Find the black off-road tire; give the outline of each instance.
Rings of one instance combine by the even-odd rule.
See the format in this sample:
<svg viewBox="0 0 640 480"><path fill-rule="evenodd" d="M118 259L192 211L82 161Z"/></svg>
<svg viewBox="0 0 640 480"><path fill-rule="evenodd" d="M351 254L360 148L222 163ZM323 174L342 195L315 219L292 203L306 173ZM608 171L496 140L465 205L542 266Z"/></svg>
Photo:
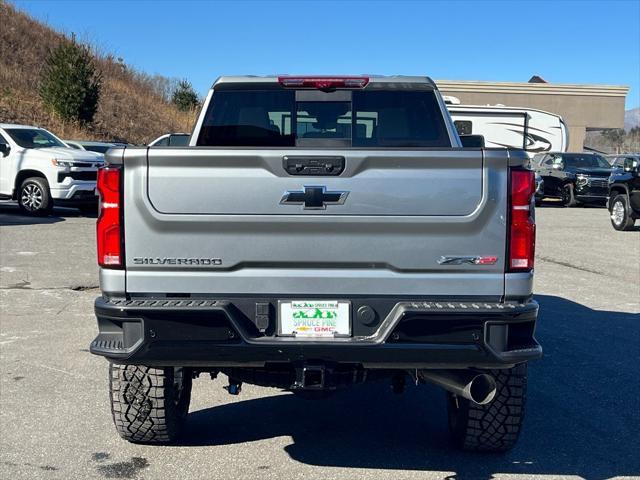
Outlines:
<svg viewBox="0 0 640 480"><path fill-rule="evenodd" d="M154 368L142 366L110 364L109 370L110 378L110 394L112 414L116 429L122 438L134 443L163 444L175 442L185 422L189 407L192 383L191 372L186 369L164 368Z"/></svg>
<svg viewBox="0 0 640 480"><path fill-rule="evenodd" d="M635 221L631 214L630 208L627 197L625 194L620 194L615 196L610 204L610 217L613 228L620 231L628 231L634 228ZM618 223L614 217L614 211L620 208L622 209L622 216Z"/></svg>
<svg viewBox="0 0 640 480"><path fill-rule="evenodd" d="M576 207L579 203L575 198L573 185L569 183L563 186L561 193L562 202L565 207Z"/></svg>
<svg viewBox="0 0 640 480"><path fill-rule="evenodd" d="M497 390L494 400L486 405L478 405L466 399L447 393L448 399L449 428L452 440L455 446L463 450L481 452L505 452L509 450L516 444L522 425L525 409L527 374L527 366L525 362L510 369L500 369L485 371L496 379Z"/></svg>
<svg viewBox="0 0 640 480"><path fill-rule="evenodd" d="M50 214L53 208L53 202L47 180L41 177L29 177L22 182L17 193L17 198L19 207L23 214L33 216L45 216Z"/></svg>

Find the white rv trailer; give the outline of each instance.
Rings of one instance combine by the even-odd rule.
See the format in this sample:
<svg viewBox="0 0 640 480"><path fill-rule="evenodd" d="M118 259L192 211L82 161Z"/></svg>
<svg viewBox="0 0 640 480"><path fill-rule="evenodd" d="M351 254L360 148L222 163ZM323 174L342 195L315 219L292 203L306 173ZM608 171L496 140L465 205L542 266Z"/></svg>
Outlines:
<svg viewBox="0 0 640 480"><path fill-rule="evenodd" d="M455 104L460 101L454 97L445 97L446 103L459 134L484 135L486 147L502 147L523 148L531 158L536 154L549 151L560 152L565 152L568 148L569 141L567 128L562 118L558 115L540 110L499 105L491 106L465 105Z"/></svg>

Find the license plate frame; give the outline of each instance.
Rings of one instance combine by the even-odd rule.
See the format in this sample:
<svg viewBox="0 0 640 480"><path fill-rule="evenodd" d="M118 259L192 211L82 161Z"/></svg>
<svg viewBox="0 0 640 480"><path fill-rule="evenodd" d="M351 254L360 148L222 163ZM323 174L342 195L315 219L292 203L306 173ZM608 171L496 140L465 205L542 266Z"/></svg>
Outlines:
<svg viewBox="0 0 640 480"><path fill-rule="evenodd" d="M352 336L351 302L346 300L316 300L303 299L299 300L279 300L277 316L277 336L290 337L303 340L329 340L337 338L347 338ZM298 313L297 319L294 317Z"/></svg>

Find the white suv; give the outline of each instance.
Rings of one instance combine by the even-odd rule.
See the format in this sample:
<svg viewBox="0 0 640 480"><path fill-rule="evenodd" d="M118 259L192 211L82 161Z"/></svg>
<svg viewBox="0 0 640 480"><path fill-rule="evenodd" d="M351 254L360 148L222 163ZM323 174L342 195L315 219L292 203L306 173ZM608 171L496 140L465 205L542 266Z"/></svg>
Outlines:
<svg viewBox="0 0 640 480"><path fill-rule="evenodd" d="M49 214L54 204L75 206L83 210L95 210L97 206L96 185L97 167L103 164L104 155L93 152L77 150L68 147L64 142L48 131L39 127L9 124L0 124L0 198L17 200L22 212L32 215Z"/></svg>

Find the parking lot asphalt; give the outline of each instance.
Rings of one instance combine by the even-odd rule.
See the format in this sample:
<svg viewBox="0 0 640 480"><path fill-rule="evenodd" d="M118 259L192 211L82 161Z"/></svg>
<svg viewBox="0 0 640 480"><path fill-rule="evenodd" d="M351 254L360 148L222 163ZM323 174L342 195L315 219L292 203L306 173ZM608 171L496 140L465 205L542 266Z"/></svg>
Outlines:
<svg viewBox="0 0 640 480"><path fill-rule="evenodd" d="M324 401L304 400L278 390L245 385L239 397L226 394L224 377L213 381L203 376L194 381L193 398L185 434L177 446L155 447L129 444L118 437L112 424L107 391L107 362L88 353L88 345L97 332L91 304L99 293L94 248L94 218L83 217L72 210L57 210L52 218L33 219L20 216L14 205L0 204L0 479L65 479L106 478L139 479L201 478L206 479L422 479L585 478L640 477L640 231L618 232L612 229L605 208L555 208L551 205L537 210L538 229L535 292L541 307L537 335L546 357L530 365L527 416L519 445L506 455L464 454L451 449L447 442L444 394L433 386L410 387L403 395L393 395L386 384L367 384L336 395Z"/></svg>

